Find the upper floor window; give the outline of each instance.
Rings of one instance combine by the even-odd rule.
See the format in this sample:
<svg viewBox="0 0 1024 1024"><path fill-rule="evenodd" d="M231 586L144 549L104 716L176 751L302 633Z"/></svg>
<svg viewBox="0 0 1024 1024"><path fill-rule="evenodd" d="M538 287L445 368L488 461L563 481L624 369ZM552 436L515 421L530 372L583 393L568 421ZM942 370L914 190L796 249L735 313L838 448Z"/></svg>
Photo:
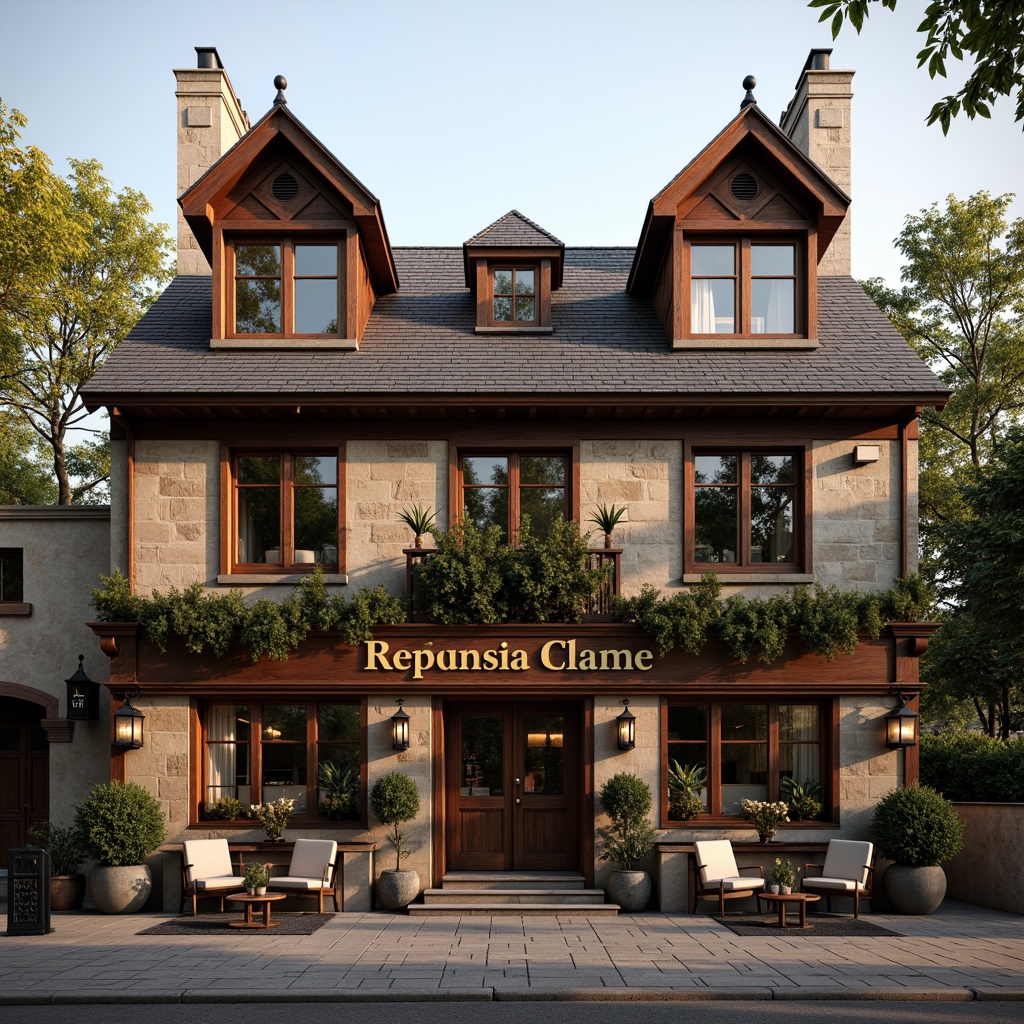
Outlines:
<svg viewBox="0 0 1024 1024"><path fill-rule="evenodd" d="M802 533L803 471L800 453L789 451L738 451L692 451L692 484L689 503L692 528L687 560L692 571L743 571L794 572L799 568L803 555Z"/></svg>
<svg viewBox="0 0 1024 1024"><path fill-rule="evenodd" d="M496 268L493 272L493 291L492 302L493 320L496 325L506 324L522 326L535 324L537 319L537 303L535 283L536 272L533 267L513 267Z"/></svg>
<svg viewBox="0 0 1024 1024"><path fill-rule="evenodd" d="M238 335L267 335L285 337L337 336L339 332L339 315L341 299L340 245L330 242L299 242L286 238L271 242L236 242L230 247L233 254L233 334Z"/></svg>
<svg viewBox="0 0 1024 1024"><path fill-rule="evenodd" d="M570 496L569 492L570 458L567 454L557 453L507 451L484 454L462 454L459 459L459 480L462 514L482 529L498 524L505 539L516 536L523 515L529 516L532 534L544 537L555 519L570 518Z"/></svg>
<svg viewBox="0 0 1024 1024"><path fill-rule="evenodd" d="M693 242L688 246L690 278L689 332L695 335L793 335L803 330L798 313L798 247L792 243L764 243L743 239L735 242Z"/></svg>
<svg viewBox="0 0 1024 1024"><path fill-rule="evenodd" d="M0 548L0 602L20 602L24 601L23 576L23 550L19 548Z"/></svg>
<svg viewBox="0 0 1024 1024"><path fill-rule="evenodd" d="M266 572L269 565L291 572L311 570L315 563L334 570L339 565L338 542L339 534L338 453L312 452L235 453L231 463L234 499L231 512L232 528L228 534L236 539L230 570L242 572Z"/></svg>

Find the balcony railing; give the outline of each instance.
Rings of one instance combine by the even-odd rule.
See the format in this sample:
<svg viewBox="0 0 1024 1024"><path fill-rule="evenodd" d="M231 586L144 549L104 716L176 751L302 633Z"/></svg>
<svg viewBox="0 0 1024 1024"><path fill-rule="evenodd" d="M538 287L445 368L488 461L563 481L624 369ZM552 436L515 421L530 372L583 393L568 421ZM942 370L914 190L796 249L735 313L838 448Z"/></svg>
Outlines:
<svg viewBox="0 0 1024 1024"><path fill-rule="evenodd" d="M610 565L611 569L605 582L588 600L585 613L585 621L609 620L611 616L611 599L620 593L620 559L623 549L617 548L589 549L589 568L603 568ZM436 552L437 548L407 548L402 550L406 557L406 582L407 622L421 622L429 620L423 608L422 594L418 584L419 570Z"/></svg>

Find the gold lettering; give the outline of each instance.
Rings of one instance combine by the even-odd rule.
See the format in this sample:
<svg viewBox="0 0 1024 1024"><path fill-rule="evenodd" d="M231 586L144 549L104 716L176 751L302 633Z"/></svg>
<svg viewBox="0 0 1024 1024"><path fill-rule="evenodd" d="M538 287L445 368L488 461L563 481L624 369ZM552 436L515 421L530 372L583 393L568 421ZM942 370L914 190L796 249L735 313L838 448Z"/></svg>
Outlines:
<svg viewBox="0 0 1024 1024"><path fill-rule="evenodd" d="M585 649L580 655L578 663L578 667L580 671L592 671L598 669L598 661L596 652L590 649Z"/></svg>
<svg viewBox="0 0 1024 1024"><path fill-rule="evenodd" d="M511 669L514 671L525 671L529 670L529 665L527 652L523 650L516 650L511 653Z"/></svg>
<svg viewBox="0 0 1024 1024"><path fill-rule="evenodd" d="M623 670L631 670L633 666L632 653L628 650L621 650L605 649L600 652L600 666L602 670L610 670L614 671Z"/></svg>
<svg viewBox="0 0 1024 1024"><path fill-rule="evenodd" d="M551 660L550 655L552 648L559 647L564 650L567 645L566 641L558 640L552 640L545 643L542 648L540 657L542 666L553 671L560 671L565 669L565 663L557 664Z"/></svg>
<svg viewBox="0 0 1024 1024"><path fill-rule="evenodd" d="M472 670L481 670L481 657L479 652L475 650L459 650L459 671Z"/></svg>
<svg viewBox="0 0 1024 1024"><path fill-rule="evenodd" d="M577 642L575 637L568 642L568 663L566 667L572 671L577 671Z"/></svg>
<svg viewBox="0 0 1024 1024"><path fill-rule="evenodd" d="M641 671L647 671L652 667L653 657L653 652L649 650L641 650L636 653L634 661L635 667Z"/></svg>
<svg viewBox="0 0 1024 1024"><path fill-rule="evenodd" d="M389 643L381 641L367 641L367 661L366 670L376 670L377 666L376 662L379 658L383 669L391 671L392 667L385 656L389 649Z"/></svg>
<svg viewBox="0 0 1024 1024"><path fill-rule="evenodd" d="M421 649L414 652L414 679L422 679L424 669L428 669L433 667L435 660L433 652L427 649Z"/></svg>
<svg viewBox="0 0 1024 1024"><path fill-rule="evenodd" d="M508 642L504 641L500 644L501 651L500 658L500 666L503 671L507 671L509 667Z"/></svg>
<svg viewBox="0 0 1024 1024"><path fill-rule="evenodd" d="M396 669L404 671L410 669L412 662L412 653L408 650L404 649L397 652L393 657L393 664Z"/></svg>
<svg viewBox="0 0 1024 1024"><path fill-rule="evenodd" d="M438 652L436 659L436 667L442 671L451 671L456 669L456 660L457 652L451 649L447 649Z"/></svg>
<svg viewBox="0 0 1024 1024"><path fill-rule="evenodd" d="M483 653L483 667L485 671L492 671L498 669L500 662L499 657L497 652L493 650L488 650Z"/></svg>

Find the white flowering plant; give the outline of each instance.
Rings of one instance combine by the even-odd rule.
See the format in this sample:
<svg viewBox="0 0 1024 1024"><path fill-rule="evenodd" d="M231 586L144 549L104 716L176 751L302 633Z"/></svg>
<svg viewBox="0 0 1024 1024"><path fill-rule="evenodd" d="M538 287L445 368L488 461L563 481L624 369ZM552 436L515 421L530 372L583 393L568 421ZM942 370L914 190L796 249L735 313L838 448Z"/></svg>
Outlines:
<svg viewBox="0 0 1024 1024"><path fill-rule="evenodd" d="M268 839L273 840L279 840L294 809L294 798L281 797L271 803L267 803L260 805L251 805L250 809L253 816L257 818Z"/></svg>
<svg viewBox="0 0 1024 1024"><path fill-rule="evenodd" d="M781 801L772 802L743 799L741 803L742 816L753 823L762 841L769 839L775 835L780 824L789 821L788 814L788 805Z"/></svg>

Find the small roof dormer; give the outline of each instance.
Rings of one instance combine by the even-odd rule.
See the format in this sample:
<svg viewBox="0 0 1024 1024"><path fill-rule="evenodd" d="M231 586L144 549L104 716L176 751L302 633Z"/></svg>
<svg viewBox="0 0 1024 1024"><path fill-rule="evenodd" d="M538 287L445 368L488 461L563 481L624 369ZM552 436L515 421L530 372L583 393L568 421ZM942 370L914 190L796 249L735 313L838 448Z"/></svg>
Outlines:
<svg viewBox="0 0 1024 1024"><path fill-rule="evenodd" d="M739 113L714 140L650 201L627 283L628 293L652 298L674 349L751 348L817 348L817 265L845 218L851 199L759 109L752 93L755 82L749 75L744 81L745 97Z"/></svg>
<svg viewBox="0 0 1024 1024"><path fill-rule="evenodd" d="M476 301L478 333L550 333L552 329L550 316L551 292L561 286L564 263L564 243L516 210L511 210L463 244L465 281Z"/></svg>
<svg viewBox="0 0 1024 1024"><path fill-rule="evenodd" d="M271 110L178 199L184 215L213 270L214 294L211 348L317 348L356 349L377 296L397 291L399 280L379 201L292 113L284 97L285 79L275 78L277 96Z"/></svg>

